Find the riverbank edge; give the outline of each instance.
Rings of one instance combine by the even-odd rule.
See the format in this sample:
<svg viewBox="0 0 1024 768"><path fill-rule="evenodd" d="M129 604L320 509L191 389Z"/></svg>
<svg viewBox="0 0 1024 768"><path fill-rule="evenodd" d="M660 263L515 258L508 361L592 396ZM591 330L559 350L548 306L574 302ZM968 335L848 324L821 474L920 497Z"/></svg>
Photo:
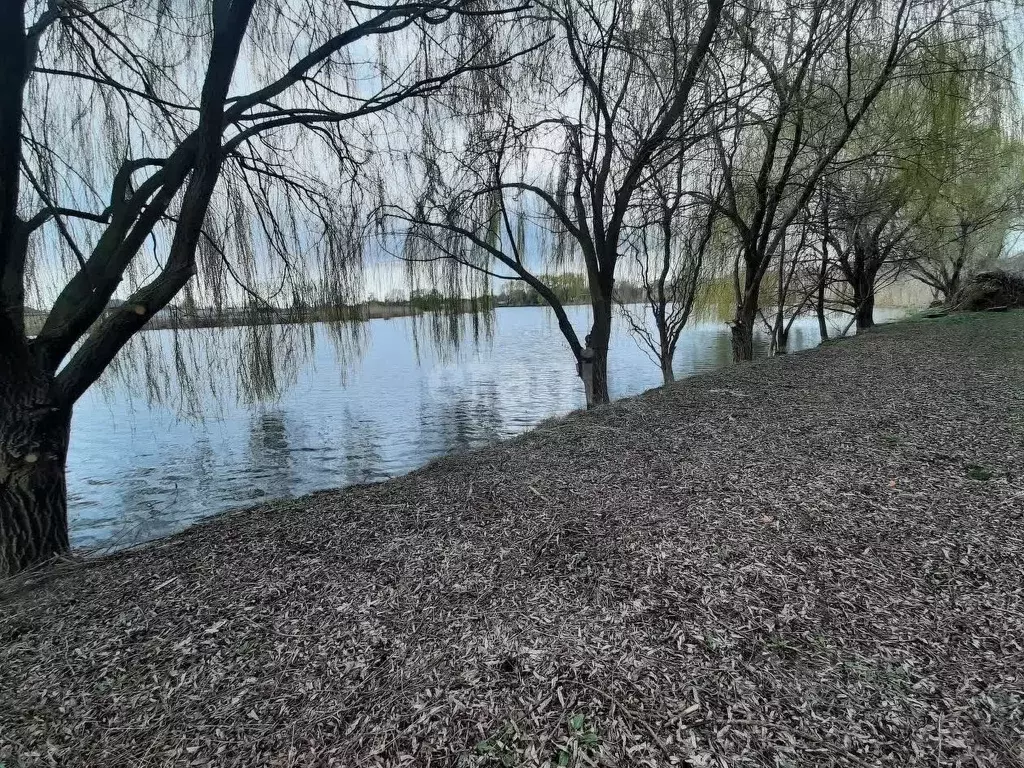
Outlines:
<svg viewBox="0 0 1024 768"><path fill-rule="evenodd" d="M186 543L189 535L199 529L213 528L249 514L283 508L290 510L302 505L303 500L338 495L350 491L378 486L429 472L435 464L444 464L480 452L487 452L503 446L510 446L538 431L557 428L566 421L586 415L588 411L584 407L545 419L528 430L506 438L500 438L483 445L433 458L421 466L399 475L368 483L355 483L320 490L294 497L282 497L217 512L197 520L182 530L110 551L105 548L76 548L58 562L45 564L28 572L0 581L0 603L14 593L33 588L78 568L101 566L150 549L159 549ZM616 400L601 408L613 408L646 397L665 389L690 384L697 387L705 377L721 375L723 371L735 370L736 366L770 366L788 358L816 353L843 343L853 342L864 337L863 333L832 337L816 346L777 357L762 357L746 363L730 363L724 367L684 377L671 384L663 384ZM926 318L922 309L898 320L879 324L866 333L874 334L898 331L904 324L917 323L942 324L985 315L985 313L955 313L939 318Z"/></svg>
<svg viewBox="0 0 1024 768"><path fill-rule="evenodd" d="M109 551L104 548L76 548L58 562L45 564L28 572L0 581L0 604L8 597L40 586L77 569L99 567L153 549L160 549L188 543L189 537L200 530L214 529L231 521L256 513L270 511L290 511L303 506L303 501L335 496L391 483L431 472L435 465L446 465L475 454L512 446L538 432L558 428L565 422L588 415L585 407L545 419L532 428L510 437L497 439L483 445L433 458L421 466L399 475L368 483L356 483L314 491L300 496L271 499L210 514L176 532ZM763 357L744 363L730 363L724 367L687 376L667 385L663 384L616 400L600 409L628 406L630 402L649 397L668 388L687 386L699 387L704 379L735 370L738 364L744 367L771 366L798 356L817 354L826 349L863 339L865 334L894 333L909 324L924 323L938 325L961 322L975 318L983 318L988 313L958 312L941 317L925 317L926 310L922 309L895 321L880 324L865 333L831 337L817 346L776 357Z"/></svg>

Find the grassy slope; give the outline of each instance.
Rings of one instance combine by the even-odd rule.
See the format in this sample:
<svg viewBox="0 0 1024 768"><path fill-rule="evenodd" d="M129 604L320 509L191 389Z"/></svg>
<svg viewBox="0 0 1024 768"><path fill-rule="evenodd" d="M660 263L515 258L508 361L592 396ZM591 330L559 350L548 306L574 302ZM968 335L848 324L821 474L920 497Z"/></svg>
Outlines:
<svg viewBox="0 0 1024 768"><path fill-rule="evenodd" d="M395 482L328 493L211 522L157 546L84 567L8 597L0 616L0 763L83 765L391 765L832 765L1021 765L1024 754L1024 313L903 323L811 352L713 373L594 412L569 416L513 441L436 463Z"/></svg>

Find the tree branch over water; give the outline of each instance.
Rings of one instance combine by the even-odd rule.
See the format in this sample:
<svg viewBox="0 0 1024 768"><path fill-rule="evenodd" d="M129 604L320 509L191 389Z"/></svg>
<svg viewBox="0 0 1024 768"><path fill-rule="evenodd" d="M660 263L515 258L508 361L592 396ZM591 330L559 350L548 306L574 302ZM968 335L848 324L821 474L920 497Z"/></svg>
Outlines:
<svg viewBox="0 0 1024 768"><path fill-rule="evenodd" d="M448 98L456 87L463 98L472 97L474 73L503 66L543 42L523 36L518 16L531 5L501 0L428 0L377 4L304 2L287 14L276 0L225 0L169 6L156 0L134 0L97 7L74 1L12 0L1 13L5 65L0 84L0 406L0 457L45 457L26 466L18 458L0 460L0 575L61 552L67 545L63 466L71 408L133 337L188 284L220 303L255 290L277 271L305 290L319 282L338 297L359 269L360 249L354 246L359 207L360 167L374 150L371 120L411 99ZM25 335L24 309L30 288L52 307L38 335Z"/></svg>

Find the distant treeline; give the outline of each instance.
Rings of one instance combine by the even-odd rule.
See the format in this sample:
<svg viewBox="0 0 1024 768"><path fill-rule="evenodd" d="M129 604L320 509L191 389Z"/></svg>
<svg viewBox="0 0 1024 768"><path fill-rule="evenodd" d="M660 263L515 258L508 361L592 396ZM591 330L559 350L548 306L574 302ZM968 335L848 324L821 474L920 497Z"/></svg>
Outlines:
<svg viewBox="0 0 1024 768"><path fill-rule="evenodd" d="M587 277L583 274L571 273L541 274L538 279L550 288L561 304L587 304L592 300ZM521 281L508 284L495 298L498 306L534 306L545 305L549 303L534 288ZM643 289L629 280L616 280L614 292L616 300L625 303L634 303L645 300Z"/></svg>
<svg viewBox="0 0 1024 768"><path fill-rule="evenodd" d="M145 329L236 327L258 325L326 322L358 322L375 319L388 319L433 313L444 314L473 314L501 307L547 306L547 301L533 288L519 281L508 284L498 293L470 298L452 298L437 290L414 290L408 298L371 299L364 302L333 306L317 306L297 301L288 307L273 307L264 305L219 308L172 305L153 316ZM733 300L731 280L721 277L703 281L699 288L694 310L700 315L726 316ZM545 284L552 287L559 302L564 305L586 305L591 299L585 275L574 273L541 275ZM622 304L638 304L647 301L643 288L628 280L616 281L615 299ZM35 335L42 327L48 315L45 311L33 310L25 315L28 334ZM897 300L888 303L901 306L908 302ZM121 305L117 301L109 312ZM770 276L766 284L773 286ZM920 304L921 296L914 299Z"/></svg>

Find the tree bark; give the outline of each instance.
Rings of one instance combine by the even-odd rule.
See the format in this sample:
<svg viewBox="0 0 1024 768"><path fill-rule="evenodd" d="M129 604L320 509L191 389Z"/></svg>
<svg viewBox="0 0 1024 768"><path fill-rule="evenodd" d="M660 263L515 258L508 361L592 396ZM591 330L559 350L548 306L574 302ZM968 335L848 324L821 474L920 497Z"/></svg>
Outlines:
<svg viewBox="0 0 1024 768"><path fill-rule="evenodd" d="M861 269L853 284L856 327L858 332L873 328L875 324L873 315L875 306L875 283L876 275L874 271Z"/></svg>
<svg viewBox="0 0 1024 768"><path fill-rule="evenodd" d="M678 338L678 330L674 337L668 326L666 319L667 311L667 301L664 297L664 276L660 281L660 292L659 305L655 314L655 318L659 336L659 347L658 351L660 367L663 377L663 383L667 385L675 382L673 366L676 342Z"/></svg>
<svg viewBox="0 0 1024 768"><path fill-rule="evenodd" d="M749 361L753 359L753 343L752 324L743 324L737 323L732 326L732 348L734 361L738 362Z"/></svg>
<svg viewBox="0 0 1024 768"><path fill-rule="evenodd" d="M773 347L774 355L785 355L788 353L789 335L789 328L778 328L775 333L775 339Z"/></svg>
<svg viewBox="0 0 1024 768"><path fill-rule="evenodd" d="M823 243L823 252L820 271L819 272L815 306L815 311L817 319L819 331L820 341L824 342L829 340L829 332L825 313L828 271L828 265L827 244Z"/></svg>
<svg viewBox="0 0 1024 768"><path fill-rule="evenodd" d="M760 293L763 274L761 269L765 264L756 247L750 244L742 253L742 260L744 268L743 281L741 285L737 266L734 272L734 285L737 304L731 328L733 358L735 362L752 361L754 356L753 339L760 299Z"/></svg>
<svg viewBox="0 0 1024 768"><path fill-rule="evenodd" d="M853 291L853 302L856 327L858 331L867 330L875 326L873 315L875 304L875 287L877 276L883 262L878 243L873 237L856 235L853 250L854 261L845 268L847 280Z"/></svg>
<svg viewBox="0 0 1024 768"><path fill-rule="evenodd" d="M738 305L731 329L733 357L735 362L749 361L753 359L753 333L756 320L756 297L752 300L748 299Z"/></svg>
<svg viewBox="0 0 1024 768"><path fill-rule="evenodd" d="M948 306L952 306L955 304L962 287L962 271L960 267L956 266L951 274L945 280L940 290L943 295L944 303Z"/></svg>
<svg viewBox="0 0 1024 768"><path fill-rule="evenodd" d="M820 341L824 342L829 340L829 334L827 322L825 315L823 301L816 304L816 312L819 331Z"/></svg>
<svg viewBox="0 0 1024 768"><path fill-rule="evenodd" d="M607 346L602 350L595 349L594 352L592 374L592 400L587 407L594 407L609 403L610 401L608 386L607 365L607 359L608 355Z"/></svg>
<svg viewBox="0 0 1024 768"><path fill-rule="evenodd" d="M589 275L592 315L592 325L587 340L587 347L592 351L591 362L591 385L586 406L590 408L609 403L610 399L608 386L607 363L612 321L614 279L611 270L604 272L593 270ZM605 257L604 262L614 264L614 254Z"/></svg>
<svg viewBox="0 0 1024 768"><path fill-rule="evenodd" d="M858 305L856 311L856 327L858 331L868 330L875 326L873 315L875 300L874 294L870 292Z"/></svg>
<svg viewBox="0 0 1024 768"><path fill-rule="evenodd" d="M608 385L607 364L608 356L608 335L601 337L596 329L598 325L596 322L591 335L591 343L593 354L591 361L591 389L588 407L592 407L609 403L610 401Z"/></svg>
<svg viewBox="0 0 1024 768"><path fill-rule="evenodd" d="M666 386L675 382L675 376L672 364L672 357L670 353L665 353L661 361L661 368L663 376L663 381Z"/></svg>
<svg viewBox="0 0 1024 768"><path fill-rule="evenodd" d="M944 299L944 303L948 306L954 305L961 290L963 272L968 260L969 235L971 222L961 222L959 226L959 246L957 256L948 273L944 267L940 270L944 283L941 289Z"/></svg>
<svg viewBox="0 0 1024 768"><path fill-rule="evenodd" d="M49 401L46 382L24 385L4 375L0 380L0 578L12 575L64 553L69 550L65 473L65 463L69 439L71 410Z"/></svg>

